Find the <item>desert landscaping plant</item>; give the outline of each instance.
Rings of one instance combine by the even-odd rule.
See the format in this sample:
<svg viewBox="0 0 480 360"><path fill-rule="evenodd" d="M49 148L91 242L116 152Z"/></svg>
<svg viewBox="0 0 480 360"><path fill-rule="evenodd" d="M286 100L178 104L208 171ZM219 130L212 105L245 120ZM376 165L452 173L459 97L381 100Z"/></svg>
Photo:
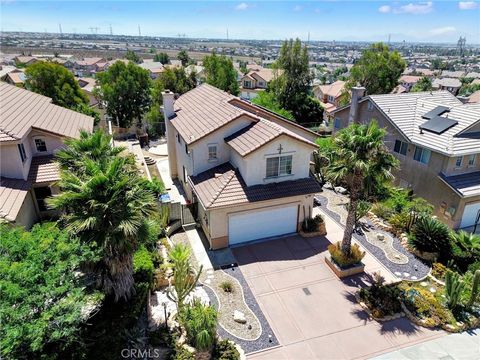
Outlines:
<svg viewBox="0 0 480 360"><path fill-rule="evenodd" d="M409 239L409 244L416 249L420 251L431 252L438 252L442 258L447 258L451 252L450 237L448 226L433 218L428 216L425 216L418 219L415 225L413 226L411 235Z"/></svg>
<svg viewBox="0 0 480 360"><path fill-rule="evenodd" d="M191 254L189 248L183 244L177 244L169 251L169 259L172 265L174 274L174 284L169 286L167 289L167 294L168 298L176 303L179 314L183 308L185 299L188 295L195 287L201 274L203 268L201 265L198 271L193 268L190 261Z"/></svg>
<svg viewBox="0 0 480 360"><path fill-rule="evenodd" d="M226 292L230 293L234 291L233 283L230 281L227 280L222 282L219 285L221 289L225 292Z"/></svg>
<svg viewBox="0 0 480 360"><path fill-rule="evenodd" d="M447 303L449 308L452 309L456 308L459 304L459 301L463 291L465 284L461 279L459 274L451 271L447 271L445 278L445 294L447 298Z"/></svg>
<svg viewBox="0 0 480 360"><path fill-rule="evenodd" d="M350 251L347 256L342 250L341 242L336 242L338 243L328 245L328 250L330 254L332 259L336 264L342 268L345 268L361 263L361 261L365 255L365 252L361 250L358 244L353 244Z"/></svg>
<svg viewBox="0 0 480 360"><path fill-rule="evenodd" d="M476 270L474 275L472 284L472 288L470 298L467 304L468 307L474 306L473 305L476 300L478 296L480 283L480 270Z"/></svg>

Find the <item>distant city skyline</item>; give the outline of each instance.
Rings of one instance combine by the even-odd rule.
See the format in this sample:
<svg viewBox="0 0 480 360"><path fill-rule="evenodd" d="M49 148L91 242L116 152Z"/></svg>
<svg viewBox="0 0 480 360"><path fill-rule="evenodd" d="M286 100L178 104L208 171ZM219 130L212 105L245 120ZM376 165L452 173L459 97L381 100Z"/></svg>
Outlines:
<svg viewBox="0 0 480 360"><path fill-rule="evenodd" d="M231 39L249 39L268 40L300 37L303 41L307 39L325 41L385 41L400 42L404 40L408 42L455 43L460 36L466 36L467 44L480 44L480 5L478 1L339 1L333 0L321 1L127 1L41 1L0 0L2 31L59 32L60 23L64 33L88 33L109 34L111 29L114 35L138 35L140 25L141 35L152 36L206 38L225 39L227 35Z"/></svg>

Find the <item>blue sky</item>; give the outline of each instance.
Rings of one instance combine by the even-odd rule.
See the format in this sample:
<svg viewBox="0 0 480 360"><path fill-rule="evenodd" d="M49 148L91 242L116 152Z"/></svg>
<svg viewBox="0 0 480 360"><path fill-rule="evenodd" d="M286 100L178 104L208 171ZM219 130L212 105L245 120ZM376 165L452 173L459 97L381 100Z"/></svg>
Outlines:
<svg viewBox="0 0 480 360"><path fill-rule="evenodd" d="M57 32L60 22L64 32L91 33L90 27L99 27L98 33L108 33L111 24L114 34L136 35L140 24L143 35L162 36L176 36L180 33L190 37L225 38L227 27L231 39L283 39L293 37L307 38L309 31L311 40L329 40L386 41L390 33L392 41L456 42L460 35L467 37L467 43L480 43L480 5L478 1L355 1L330 0L326 1L104 1L44 1L1 0L1 28L6 31L40 31Z"/></svg>

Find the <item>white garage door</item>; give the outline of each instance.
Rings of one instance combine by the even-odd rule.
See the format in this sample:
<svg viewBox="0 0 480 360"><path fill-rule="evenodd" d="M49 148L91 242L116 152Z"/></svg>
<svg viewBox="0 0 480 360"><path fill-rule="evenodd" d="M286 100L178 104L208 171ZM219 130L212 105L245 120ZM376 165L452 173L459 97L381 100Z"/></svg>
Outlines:
<svg viewBox="0 0 480 360"><path fill-rule="evenodd" d="M475 225L475 222L480 211L480 203L474 203L476 204L472 204L466 205L464 211L460 227L462 228L471 226Z"/></svg>
<svg viewBox="0 0 480 360"><path fill-rule="evenodd" d="M297 205L280 208L276 208L263 211L259 211L229 216L229 244L232 245L254 240L292 233L296 233L297 217Z"/></svg>

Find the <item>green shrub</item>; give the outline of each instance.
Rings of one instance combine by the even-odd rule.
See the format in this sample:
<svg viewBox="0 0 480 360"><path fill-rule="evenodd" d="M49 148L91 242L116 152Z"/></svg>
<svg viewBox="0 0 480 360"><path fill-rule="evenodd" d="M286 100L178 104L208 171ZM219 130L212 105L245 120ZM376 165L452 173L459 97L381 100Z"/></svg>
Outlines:
<svg viewBox="0 0 480 360"><path fill-rule="evenodd" d="M375 282L368 288L362 288L360 291L360 296L365 302L372 312L375 311L375 317L382 317L395 314L401 312L400 298L401 294L401 290L395 285L385 285L381 283Z"/></svg>
<svg viewBox="0 0 480 360"><path fill-rule="evenodd" d="M365 252L361 251L361 250L358 244L352 244L351 249L349 256L346 256L342 251L340 242L336 242L338 243L328 245L328 250L330 254L332 259L336 264L342 268L346 268L354 265L359 264L365 255Z"/></svg>
<svg viewBox="0 0 480 360"><path fill-rule="evenodd" d="M240 359L240 355L238 351L235 347L233 343L226 339L219 341L215 344L214 350L212 356L213 360L238 360Z"/></svg>
<svg viewBox="0 0 480 360"><path fill-rule="evenodd" d="M452 251L452 259L455 265L460 271L464 272L474 263L480 260L480 236L462 231L456 232L451 232Z"/></svg>
<svg viewBox="0 0 480 360"><path fill-rule="evenodd" d="M144 282L152 285L155 267L154 266L152 255L145 247L141 247L140 249L135 252L133 256L133 260L134 278L136 282Z"/></svg>
<svg viewBox="0 0 480 360"><path fill-rule="evenodd" d="M409 244L416 249L420 251L433 252L438 252L443 259L447 258L451 252L451 247L449 230L447 226L439 221L428 216L425 216L418 219L415 225L413 226L411 235L409 239Z"/></svg>
<svg viewBox="0 0 480 360"><path fill-rule="evenodd" d="M395 215L395 211L388 206L382 203L377 203L372 206L371 211L377 216L383 219L389 219L394 213Z"/></svg>
<svg viewBox="0 0 480 360"><path fill-rule="evenodd" d="M186 330L188 343L200 351L207 351L211 349L215 342L216 338L216 331L218 314L215 308L211 306L204 306L199 300L195 299L192 304L184 307L179 315L180 322Z"/></svg>
<svg viewBox="0 0 480 360"><path fill-rule="evenodd" d="M432 267L432 272L431 272L434 277L440 280L444 279L445 275L447 271L448 270L446 266L441 263L435 262Z"/></svg>
<svg viewBox="0 0 480 360"><path fill-rule="evenodd" d="M233 284L232 282L227 280L228 281L224 281L219 284L220 288L225 292L232 293L234 289Z"/></svg>
<svg viewBox="0 0 480 360"><path fill-rule="evenodd" d="M402 212L400 213L396 213L392 215L387 219L389 224L396 230L402 232L407 231L409 222L410 222L410 214L406 212Z"/></svg>
<svg viewBox="0 0 480 360"><path fill-rule="evenodd" d="M364 200L360 200L357 204L356 212L355 217L355 223L359 223L357 222L362 218L367 215L367 214L370 210L372 208L372 204L369 202Z"/></svg>
<svg viewBox="0 0 480 360"><path fill-rule="evenodd" d="M426 320L426 325L434 326L438 326L442 324L451 324L457 322L453 316L438 300L428 289L415 289L410 287L406 289L405 296L407 307L421 318Z"/></svg>
<svg viewBox="0 0 480 360"><path fill-rule="evenodd" d="M305 232L317 232L319 227L324 221L323 217L319 214L312 218L305 218L302 224L302 230Z"/></svg>

